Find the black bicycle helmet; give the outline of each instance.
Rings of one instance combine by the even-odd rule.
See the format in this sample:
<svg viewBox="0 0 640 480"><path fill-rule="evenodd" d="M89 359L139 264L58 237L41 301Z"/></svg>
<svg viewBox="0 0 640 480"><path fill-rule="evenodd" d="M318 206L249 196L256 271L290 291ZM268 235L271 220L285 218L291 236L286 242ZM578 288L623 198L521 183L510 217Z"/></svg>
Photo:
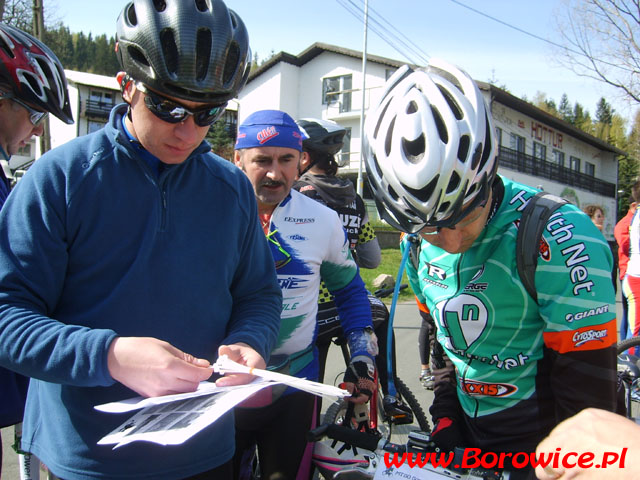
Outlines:
<svg viewBox="0 0 640 480"><path fill-rule="evenodd" d="M489 108L479 88L467 73L455 66L437 59L432 59L426 69L415 70L407 66L400 68L387 82L380 99L371 109L365 122L364 154L367 177L381 217L396 228L408 233L416 233L426 225L445 227L452 226L466 209L481 204L487 197L498 167L496 159L497 150L495 133Z"/></svg>
<svg viewBox="0 0 640 480"><path fill-rule="evenodd" d="M335 122L326 120L311 118L300 119L296 122L302 131L308 138L303 141L303 149L317 151L333 155L337 154L342 148L344 144L343 138L347 130Z"/></svg>
<svg viewBox="0 0 640 480"><path fill-rule="evenodd" d="M123 70L133 78L161 93L190 101L222 104L235 97L247 81L250 68L251 55L247 30L242 20L220 0L133 0L124 7L117 20L117 56Z"/></svg>
<svg viewBox="0 0 640 480"><path fill-rule="evenodd" d="M7 24L0 23L0 91L6 95L13 96L31 106L36 110L51 113L67 124L73 123L66 78L62 64L51 50L40 41L31 35Z"/></svg>

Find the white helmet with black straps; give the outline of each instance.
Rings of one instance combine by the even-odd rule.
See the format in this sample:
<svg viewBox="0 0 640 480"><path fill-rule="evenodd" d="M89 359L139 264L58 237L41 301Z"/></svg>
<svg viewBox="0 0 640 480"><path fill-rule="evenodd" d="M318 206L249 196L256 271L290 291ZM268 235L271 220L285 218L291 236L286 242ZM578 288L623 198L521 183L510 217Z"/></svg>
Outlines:
<svg viewBox="0 0 640 480"><path fill-rule="evenodd" d="M426 225L444 227L455 225L469 210L485 202L497 170L495 132L488 107L477 85L469 75L457 67L440 60L432 59L425 69L413 69L408 66L401 67L387 82L378 103L372 107L366 119L364 148L367 177L381 217L396 228L408 233L416 233Z"/></svg>

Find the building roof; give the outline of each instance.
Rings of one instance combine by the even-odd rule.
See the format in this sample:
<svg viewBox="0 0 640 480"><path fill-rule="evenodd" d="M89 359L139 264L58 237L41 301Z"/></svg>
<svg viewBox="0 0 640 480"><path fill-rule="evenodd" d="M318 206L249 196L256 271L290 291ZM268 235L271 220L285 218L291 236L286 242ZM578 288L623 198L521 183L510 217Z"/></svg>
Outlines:
<svg viewBox="0 0 640 480"><path fill-rule="evenodd" d="M118 82L115 77L95 74L70 70L65 70L65 75L69 83L81 84L82 85L106 88L114 90L119 90Z"/></svg>
<svg viewBox="0 0 640 480"><path fill-rule="evenodd" d="M486 82L476 81L480 89L488 92L492 101L494 100L513 109L523 113L550 126L559 131L563 132L600 149L620 155L626 155L626 152L576 127L565 121L550 114L528 102L525 101L513 95L506 91Z"/></svg>
<svg viewBox="0 0 640 480"><path fill-rule="evenodd" d="M262 65L251 73L248 83L268 70L272 67L281 62L288 63L295 66L300 67L312 60L324 52L330 52L362 60L362 52L332 45L316 42L296 56L285 52L281 52L273 56ZM398 68L407 63L367 53L367 62L371 62Z"/></svg>
<svg viewBox="0 0 640 480"><path fill-rule="evenodd" d="M600 149L620 155L627 155L625 152L602 140L595 137L525 101L489 83L476 81L481 90L487 91L492 99L542 122L560 131L579 139ZM280 62L284 62L299 67L304 65L324 52L329 52L355 58L362 59L362 52L332 45L316 42L296 56L283 52L276 54L249 75L248 83L255 79ZM367 61L398 68L407 63L375 55L367 54Z"/></svg>

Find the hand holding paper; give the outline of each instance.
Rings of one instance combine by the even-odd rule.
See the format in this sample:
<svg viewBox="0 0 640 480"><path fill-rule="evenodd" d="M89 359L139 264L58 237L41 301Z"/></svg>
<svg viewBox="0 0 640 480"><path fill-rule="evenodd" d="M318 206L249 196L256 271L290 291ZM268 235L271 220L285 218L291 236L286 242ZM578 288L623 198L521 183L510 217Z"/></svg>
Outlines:
<svg viewBox="0 0 640 480"><path fill-rule="evenodd" d="M239 364L229 359L226 355L221 355L212 367L215 372L223 374L232 373L245 373L260 377L266 380L285 384L291 387L311 393L320 396L326 396L347 397L351 394L346 390L333 386L307 380L266 370L249 367Z"/></svg>

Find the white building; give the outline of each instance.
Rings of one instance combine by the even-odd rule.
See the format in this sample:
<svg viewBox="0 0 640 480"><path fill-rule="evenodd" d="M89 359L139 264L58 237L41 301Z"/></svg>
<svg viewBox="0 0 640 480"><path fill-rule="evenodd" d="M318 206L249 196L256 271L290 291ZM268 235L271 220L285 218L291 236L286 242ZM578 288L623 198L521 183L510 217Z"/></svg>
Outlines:
<svg viewBox="0 0 640 480"><path fill-rule="evenodd" d="M616 217L617 159L623 152L514 96L490 84L478 82L491 107L499 142L499 171L504 176L564 197L580 206L592 203L601 205L605 212L605 236L612 241ZM281 52L254 71L238 99L230 101L224 121L233 126L254 111L267 108L284 110L295 118L315 117L336 121L347 129L347 139L342 154L348 156L349 164L340 172L355 180L360 169L360 120L363 103L365 114L387 79L403 62L367 54L366 80L363 99L362 80L362 56L360 52L316 42L297 56ZM123 100L116 79L112 77L66 70L75 124L67 125L51 116L51 146L55 147L71 139L98 129L105 123L113 106ZM40 153L40 142L35 138L21 153L11 158L11 171L27 167ZM365 200L370 195L363 181ZM370 214L376 215L373 206Z"/></svg>
<svg viewBox="0 0 640 480"><path fill-rule="evenodd" d="M616 221L618 156L625 153L514 96L490 84L478 82L490 105L499 140L499 172L507 177L566 198L579 206L595 203L602 206L606 215L605 236L613 241L613 228ZM295 118L315 117L336 121L347 129L349 137L342 154L349 156L349 165L340 172L354 179L360 168L360 118L363 105L362 84L362 53L317 42L296 56L281 52L253 72L239 97L239 123L253 111L267 108L284 110ZM377 93L388 78L403 62L367 54L364 102L365 115ZM368 194L365 181L365 199Z"/></svg>

